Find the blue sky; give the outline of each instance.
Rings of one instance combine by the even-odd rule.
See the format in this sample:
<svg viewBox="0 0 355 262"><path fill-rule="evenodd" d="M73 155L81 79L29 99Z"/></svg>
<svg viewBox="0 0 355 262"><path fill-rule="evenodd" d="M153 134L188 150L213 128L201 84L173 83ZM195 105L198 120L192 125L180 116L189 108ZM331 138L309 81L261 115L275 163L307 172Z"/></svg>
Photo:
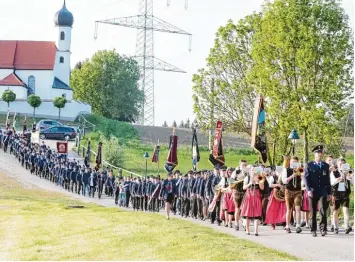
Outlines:
<svg viewBox="0 0 355 262"><path fill-rule="evenodd" d="M162 125L165 119L170 124L175 120L179 122L188 118L193 119L191 82L192 76L197 70L205 65L205 60L213 44L215 33L220 26L226 24L228 18L236 21L255 11L260 11L263 0L188 0L188 10L184 10L185 0L170 0L170 7L167 6L167 0L155 0L154 15L191 33L192 33L192 52L187 51L189 40L187 36L168 34L156 32L154 36L155 46L155 56L176 66L186 71L186 74L155 72L155 125ZM120 54L135 55L136 30L127 28L105 25L99 25L98 39L94 41L94 21L112 18L136 15L138 11L138 0L67 0L67 6L74 16L74 23L72 35L72 58L71 62L73 67L78 61L91 57L98 50L115 48ZM57 37L57 32L53 22L53 16L62 6L63 0L0 0L0 39L15 40L50 40L55 41ZM354 28L354 5L353 0L343 0L343 6L349 16L352 28Z"/></svg>

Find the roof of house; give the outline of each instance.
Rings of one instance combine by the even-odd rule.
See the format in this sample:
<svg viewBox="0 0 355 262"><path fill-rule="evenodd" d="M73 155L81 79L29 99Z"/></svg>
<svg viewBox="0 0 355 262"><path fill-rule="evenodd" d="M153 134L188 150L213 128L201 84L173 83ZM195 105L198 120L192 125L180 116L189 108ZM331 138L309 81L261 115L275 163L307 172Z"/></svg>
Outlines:
<svg viewBox="0 0 355 262"><path fill-rule="evenodd" d="M59 89L72 90L72 88L62 81L56 77L55 76L52 88Z"/></svg>
<svg viewBox="0 0 355 262"><path fill-rule="evenodd" d="M55 43L56 42L44 41L20 41L0 40L0 69L32 70L53 70L54 68L56 53L57 49Z"/></svg>
<svg viewBox="0 0 355 262"><path fill-rule="evenodd" d="M11 73L11 74L1 80L0 81L0 86L21 86L26 87L26 86L23 82L15 73Z"/></svg>

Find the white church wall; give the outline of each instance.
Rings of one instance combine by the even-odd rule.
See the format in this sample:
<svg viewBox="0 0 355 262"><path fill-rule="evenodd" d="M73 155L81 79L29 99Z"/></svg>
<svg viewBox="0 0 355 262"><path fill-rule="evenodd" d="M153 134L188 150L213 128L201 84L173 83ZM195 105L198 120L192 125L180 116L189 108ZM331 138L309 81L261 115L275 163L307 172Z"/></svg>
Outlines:
<svg viewBox="0 0 355 262"><path fill-rule="evenodd" d="M81 103L74 100L70 100L72 101L68 101L64 108L61 109L61 120L74 121L79 114L91 114L91 106L87 104ZM36 117L44 118L58 119L58 108L54 107L52 101L43 101L39 108L36 109ZM11 103L9 108L11 112L16 112L22 115L32 116L33 112L33 108L25 101L15 101ZM7 103L3 101L0 101L0 113L4 114L8 111Z"/></svg>
<svg viewBox="0 0 355 262"><path fill-rule="evenodd" d="M13 73L13 69L0 69L0 80L1 80L6 77L12 73Z"/></svg>
<svg viewBox="0 0 355 262"><path fill-rule="evenodd" d="M0 86L0 97L2 97L3 92L7 90L12 90L16 95L16 99L27 99L27 89L25 87L19 86Z"/></svg>
<svg viewBox="0 0 355 262"><path fill-rule="evenodd" d="M56 54L56 58L54 70L54 76L55 76L65 83L70 86L70 52L65 52L57 51ZM64 61L64 63L60 63L60 57L63 57Z"/></svg>
<svg viewBox="0 0 355 262"><path fill-rule="evenodd" d="M43 99L50 99L51 97L51 92L54 79L53 72L53 70L16 70L16 73L23 82L28 85L28 77L30 76L34 76L35 78L35 95L40 96L42 100Z"/></svg>
<svg viewBox="0 0 355 262"><path fill-rule="evenodd" d="M52 87L52 92L53 100L56 97L62 96L64 93L67 100L72 100L73 96L73 91L69 90L61 89L53 89Z"/></svg>

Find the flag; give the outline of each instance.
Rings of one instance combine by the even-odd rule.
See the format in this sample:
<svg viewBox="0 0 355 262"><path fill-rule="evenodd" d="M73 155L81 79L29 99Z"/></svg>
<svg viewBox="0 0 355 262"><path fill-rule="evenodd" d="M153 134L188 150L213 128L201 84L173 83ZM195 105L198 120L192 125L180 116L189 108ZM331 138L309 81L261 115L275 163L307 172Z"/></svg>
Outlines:
<svg viewBox="0 0 355 262"><path fill-rule="evenodd" d="M177 165L178 165L177 150L177 146L178 138L175 134L175 130L173 133L173 135L170 135L169 140L169 148L168 157L165 166L165 170L168 172L172 172Z"/></svg>
<svg viewBox="0 0 355 262"><path fill-rule="evenodd" d="M6 120L6 129L9 129L10 128L9 117L10 112L8 109Z"/></svg>
<svg viewBox="0 0 355 262"><path fill-rule="evenodd" d="M16 122L17 118L17 113L14 114L13 123L13 129L15 129Z"/></svg>
<svg viewBox="0 0 355 262"><path fill-rule="evenodd" d="M90 143L91 143L89 139L87 146L87 150L86 155L84 159L84 163L86 167L89 167L90 166L90 162L91 152Z"/></svg>
<svg viewBox="0 0 355 262"><path fill-rule="evenodd" d="M23 134L25 134L27 130L27 117L25 116L24 124L23 129Z"/></svg>
<svg viewBox="0 0 355 262"><path fill-rule="evenodd" d="M217 121L216 125L214 141L212 154L210 154L209 159L213 166L223 166L225 162L222 143L222 134L223 124L221 121Z"/></svg>
<svg viewBox="0 0 355 262"><path fill-rule="evenodd" d="M100 168L102 164L102 142L99 142L97 155L96 158L96 162L95 160L96 164L95 169L97 172Z"/></svg>
<svg viewBox="0 0 355 262"><path fill-rule="evenodd" d="M194 127L193 131L192 144L192 163L194 171L198 170L197 169L197 163L198 163L200 159L200 155L198 146L196 130Z"/></svg>
<svg viewBox="0 0 355 262"><path fill-rule="evenodd" d="M152 162L154 163L158 163L159 161L160 146L158 145L156 145L154 149L153 155L152 158Z"/></svg>
<svg viewBox="0 0 355 262"><path fill-rule="evenodd" d="M265 113L263 97L259 95L256 101L254 111L252 129L252 135L251 146L256 149L259 153L264 164L267 160L266 134L266 130L265 125L266 115Z"/></svg>

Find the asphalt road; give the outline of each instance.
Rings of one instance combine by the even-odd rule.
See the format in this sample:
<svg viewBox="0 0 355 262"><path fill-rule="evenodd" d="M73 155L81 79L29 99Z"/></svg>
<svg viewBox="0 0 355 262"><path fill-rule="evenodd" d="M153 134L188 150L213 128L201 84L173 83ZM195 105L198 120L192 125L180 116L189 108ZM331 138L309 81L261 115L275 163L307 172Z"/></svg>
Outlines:
<svg viewBox="0 0 355 262"><path fill-rule="evenodd" d="M339 234L335 235L330 232L326 237L319 236L315 238L312 237L309 231L305 229L301 234L292 233L288 234L280 227L273 231L270 226L261 226L259 230L259 237L252 235L247 236L244 231L236 231L233 229L215 225L199 220L187 218L190 222L202 225L232 235L241 239L247 239L270 248L276 249L290 254L304 260L329 261L354 261L354 236L353 232L348 235L344 235L344 229L340 230ZM19 162L11 155L5 154L0 149L0 172L18 181L26 187L35 187L43 189L62 193L71 197L87 203L94 203L108 207L116 207L112 198L105 197L101 200L97 199L93 199L68 192L48 181L32 175L20 166ZM174 219L186 219L179 216L174 216L170 223L174 223ZM77 157L73 152L72 156ZM133 209L126 209L131 211Z"/></svg>

